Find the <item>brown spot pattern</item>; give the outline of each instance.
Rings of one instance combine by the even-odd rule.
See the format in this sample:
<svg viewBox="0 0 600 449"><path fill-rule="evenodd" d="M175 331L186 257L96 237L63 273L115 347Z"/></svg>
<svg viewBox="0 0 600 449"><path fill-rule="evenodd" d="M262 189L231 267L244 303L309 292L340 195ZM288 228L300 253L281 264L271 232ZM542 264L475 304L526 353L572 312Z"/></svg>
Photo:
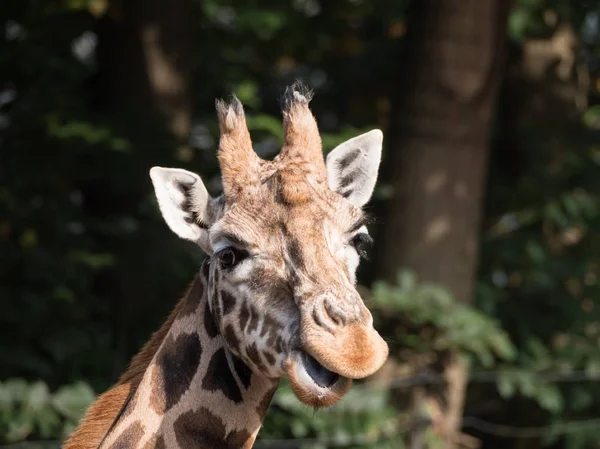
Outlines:
<svg viewBox="0 0 600 449"><path fill-rule="evenodd" d="M239 353L240 343L240 342L238 338L232 325L228 324L225 329L224 333L224 337L226 341L230 348L232 348L238 351Z"/></svg>
<svg viewBox="0 0 600 449"><path fill-rule="evenodd" d="M239 321L241 330L244 331L245 328L250 316L250 312L247 303L244 301L242 304L240 312Z"/></svg>
<svg viewBox="0 0 600 449"><path fill-rule="evenodd" d="M269 288L276 284L280 281L277 271L264 268L256 268L251 275L250 283L258 290Z"/></svg>
<svg viewBox="0 0 600 449"><path fill-rule="evenodd" d="M237 374L239 379L244 387L244 388L248 389L250 385L251 381L252 372L248 366L241 359L236 356L232 354L234 368Z"/></svg>
<svg viewBox="0 0 600 449"><path fill-rule="evenodd" d="M144 429L142 424L140 421L136 421L133 423L122 432L111 446L110 449L129 449L136 446L139 441L140 441L144 434Z"/></svg>
<svg viewBox="0 0 600 449"><path fill-rule="evenodd" d="M183 298L183 305L180 314L182 317L196 313L204 295L205 288L202 280L200 275L197 275L194 280L190 289L186 297Z"/></svg>
<svg viewBox="0 0 600 449"><path fill-rule="evenodd" d="M157 363L152 381L153 391L151 402L152 408L158 413L164 413L179 401L182 395L187 391L198 368L202 351L198 334L180 334L175 341L171 336L165 342L163 347L157 357Z"/></svg>
<svg viewBox="0 0 600 449"><path fill-rule="evenodd" d="M162 434L158 435L154 435L143 447L143 449L166 449L166 445Z"/></svg>
<svg viewBox="0 0 600 449"><path fill-rule="evenodd" d="M258 351L255 343L253 343L247 347L247 354L251 361L255 364L259 371L264 372L266 371L266 368L262 360Z"/></svg>
<svg viewBox="0 0 600 449"><path fill-rule="evenodd" d="M255 306L250 306L250 320L247 331L245 331L249 334L255 330L257 329L260 317L260 315L258 311L253 307Z"/></svg>
<svg viewBox="0 0 600 449"><path fill-rule="evenodd" d="M305 267L305 262L301 248L301 245L297 238L290 234L286 235L286 240L288 243L288 255L294 267L298 270L303 270Z"/></svg>
<svg viewBox="0 0 600 449"><path fill-rule="evenodd" d="M250 438L251 434L245 430L239 430L230 432L226 435L226 428L224 422L206 408L202 407L197 410L191 410L181 415L174 423L174 431L180 448L214 449L241 449Z"/></svg>
<svg viewBox="0 0 600 449"><path fill-rule="evenodd" d="M230 313L234 310L236 303L236 298L229 293L225 291L221 291L222 310L223 316L224 316Z"/></svg>
<svg viewBox="0 0 600 449"><path fill-rule="evenodd" d="M283 340L281 336L277 336L276 343L275 341L275 346L278 352L282 353L284 349L283 346Z"/></svg>
<svg viewBox="0 0 600 449"><path fill-rule="evenodd" d="M265 417L271 402L276 390L276 387L267 392L260 402L256 409L257 414L259 415L261 419Z"/></svg>
<svg viewBox="0 0 600 449"><path fill-rule="evenodd" d="M209 307L208 302L205 306L204 317L204 326L208 336L212 339L218 335L218 330L214 319Z"/></svg>
<svg viewBox="0 0 600 449"><path fill-rule="evenodd" d="M221 347L213 356L210 361L204 378L202 382L202 389L209 391L219 391L226 397L236 403L243 402L242 394L234 378L226 358L225 349Z"/></svg>
<svg viewBox="0 0 600 449"><path fill-rule="evenodd" d="M131 397L127 400L126 404L119 417L120 419L124 419L131 414L134 409L135 409L137 402L137 396L138 398L137 391L136 392L132 392L130 393Z"/></svg>
<svg viewBox="0 0 600 449"><path fill-rule="evenodd" d="M267 313L265 313L263 317L263 322L260 334L263 338L268 332L271 338L278 333L279 329L280 329L281 325L277 320Z"/></svg>
<svg viewBox="0 0 600 449"><path fill-rule="evenodd" d="M276 359L269 351L265 351L264 354L265 357L267 362L270 366L273 366L275 363Z"/></svg>
<svg viewBox="0 0 600 449"><path fill-rule="evenodd" d="M164 439L162 435L158 438L155 448L156 449L166 449L166 447Z"/></svg>

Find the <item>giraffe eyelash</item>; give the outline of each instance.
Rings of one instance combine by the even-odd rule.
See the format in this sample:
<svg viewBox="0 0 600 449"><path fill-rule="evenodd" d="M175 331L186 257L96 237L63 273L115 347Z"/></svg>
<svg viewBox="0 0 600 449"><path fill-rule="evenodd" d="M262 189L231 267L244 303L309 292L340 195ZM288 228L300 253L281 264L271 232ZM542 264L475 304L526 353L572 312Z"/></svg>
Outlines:
<svg viewBox="0 0 600 449"><path fill-rule="evenodd" d="M234 268L242 262L249 256L248 252L237 248L232 246L225 246L225 247L215 252L215 256L220 263L222 269L226 270L230 270Z"/></svg>
<svg viewBox="0 0 600 449"><path fill-rule="evenodd" d="M233 246L231 242L227 240L222 240L218 242L216 242L213 246L213 253L216 254L224 250L225 249L230 248Z"/></svg>
<svg viewBox="0 0 600 449"><path fill-rule="evenodd" d="M373 222L375 222L374 221L370 215L365 213L347 232L349 233L353 233L361 229L362 228L366 228L366 226Z"/></svg>

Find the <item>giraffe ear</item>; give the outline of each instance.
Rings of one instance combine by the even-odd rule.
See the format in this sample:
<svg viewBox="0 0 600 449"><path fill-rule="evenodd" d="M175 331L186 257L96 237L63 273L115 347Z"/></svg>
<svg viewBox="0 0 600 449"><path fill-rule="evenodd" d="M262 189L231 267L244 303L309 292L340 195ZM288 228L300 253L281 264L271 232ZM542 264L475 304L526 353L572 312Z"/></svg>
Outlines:
<svg viewBox="0 0 600 449"><path fill-rule="evenodd" d="M355 205L361 207L368 202L374 190L381 158L383 135L381 131L376 129L353 138L339 145L328 154L326 161L329 187L333 190L346 198Z"/></svg>
<svg viewBox="0 0 600 449"><path fill-rule="evenodd" d="M212 253L208 240L208 229L211 215L209 209L212 203L212 199L208 193L200 177L196 174L185 170L173 168L153 167L150 171L150 175L155 191L160 210L165 221L172 231L180 237L197 243L208 254Z"/></svg>

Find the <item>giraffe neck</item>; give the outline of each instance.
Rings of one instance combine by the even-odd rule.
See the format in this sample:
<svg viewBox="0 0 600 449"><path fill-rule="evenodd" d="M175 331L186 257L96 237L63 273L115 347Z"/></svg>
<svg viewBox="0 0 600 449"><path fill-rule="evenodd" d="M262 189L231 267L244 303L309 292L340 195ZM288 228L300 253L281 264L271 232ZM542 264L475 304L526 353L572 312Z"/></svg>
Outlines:
<svg viewBox="0 0 600 449"><path fill-rule="evenodd" d="M209 306L207 282L209 264L205 261L173 323L144 373L138 387L133 393L102 442L100 449L142 448L146 449L161 448L235 449L252 447L278 382L253 373L242 361L229 351L214 322Z"/></svg>

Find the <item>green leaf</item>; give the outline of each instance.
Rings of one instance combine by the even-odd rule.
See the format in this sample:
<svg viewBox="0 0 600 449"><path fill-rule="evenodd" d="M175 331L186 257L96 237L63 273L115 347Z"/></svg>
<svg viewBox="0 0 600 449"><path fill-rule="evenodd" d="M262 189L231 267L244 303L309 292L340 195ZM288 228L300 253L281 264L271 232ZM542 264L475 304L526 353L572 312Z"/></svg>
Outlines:
<svg viewBox="0 0 600 449"><path fill-rule="evenodd" d="M78 421L83 415L88 406L95 400L95 394L88 384L81 382L76 383L76 384L68 386L64 386L57 390L52 399L52 404L61 414L74 421Z"/></svg>
<svg viewBox="0 0 600 449"><path fill-rule="evenodd" d="M563 408L563 398L560 392L556 386L548 385L539 385L538 390L535 395L541 407L551 412L556 413L560 412Z"/></svg>
<svg viewBox="0 0 600 449"><path fill-rule="evenodd" d="M596 129L600 129L600 105L594 105L587 109L583 116L583 120L586 126Z"/></svg>
<svg viewBox="0 0 600 449"><path fill-rule="evenodd" d="M402 270L398 275L397 284L401 289L411 291L415 288L416 284L416 277L415 273L409 270Z"/></svg>
<svg viewBox="0 0 600 449"><path fill-rule="evenodd" d="M257 83L250 80L245 80L237 85L236 90L236 94L240 101L245 104L250 106L257 109L260 105L260 101L258 95L258 88Z"/></svg>
<svg viewBox="0 0 600 449"><path fill-rule="evenodd" d="M280 143L283 143L283 129L280 120L272 116L265 114L259 114L255 115L251 115L246 117L248 127L250 131L265 131L274 137L277 138Z"/></svg>
<svg viewBox="0 0 600 449"><path fill-rule="evenodd" d="M510 398L514 395L515 391L515 384L514 380L509 377L511 376L504 374L506 375L500 375L497 379L497 388L499 393L502 397L506 399Z"/></svg>
<svg viewBox="0 0 600 449"><path fill-rule="evenodd" d="M521 7L516 7L513 11L510 16L508 24L508 31L509 35L513 40L518 41L522 40L524 38L526 29L530 19L529 13L526 9Z"/></svg>
<svg viewBox="0 0 600 449"><path fill-rule="evenodd" d="M31 385L28 392L27 396L24 401L24 406L28 412L34 414L38 413L45 407L49 404L50 400L50 394L49 390L47 386L44 382L38 381Z"/></svg>

